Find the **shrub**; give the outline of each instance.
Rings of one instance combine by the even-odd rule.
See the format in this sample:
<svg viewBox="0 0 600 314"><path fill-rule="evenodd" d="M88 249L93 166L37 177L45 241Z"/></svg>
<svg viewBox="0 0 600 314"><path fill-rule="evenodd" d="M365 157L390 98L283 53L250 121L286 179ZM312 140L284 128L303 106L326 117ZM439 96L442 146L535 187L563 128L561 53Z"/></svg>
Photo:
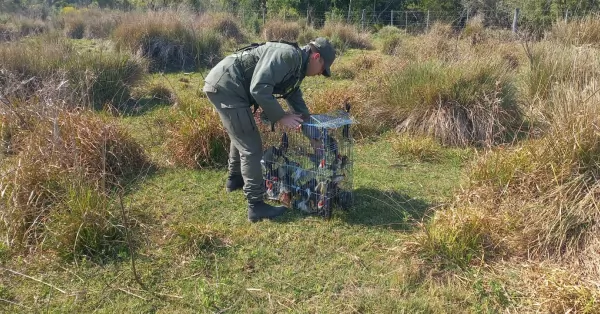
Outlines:
<svg viewBox="0 0 600 314"><path fill-rule="evenodd" d="M330 23L326 23L322 31L323 35L329 38L334 47L341 52L342 52L350 48L365 49L371 49L372 47L368 34L364 33L359 33L353 26L338 22L332 22Z"/></svg>
<svg viewBox="0 0 600 314"><path fill-rule="evenodd" d="M488 64L483 65L475 63L459 66L446 64L438 61L432 61L423 63L412 64L390 78L387 88L383 93L384 101L395 110L398 120L403 122L398 125L398 130L416 134L435 137L446 145L464 146L472 144L489 146L509 140L521 125L522 113L515 100L515 92L511 77L503 66Z"/></svg>
<svg viewBox="0 0 600 314"><path fill-rule="evenodd" d="M181 110L175 119L170 123L169 130L169 139L167 142L167 147L173 158L175 164L191 168L215 167L225 164L228 159L228 149L227 151L228 136L223 128L219 116L211 109L207 105L199 107L193 105L187 110Z"/></svg>
<svg viewBox="0 0 600 314"><path fill-rule="evenodd" d="M318 37L318 35L317 31L313 28L309 26L306 26L301 29L297 40L298 44L302 46L307 44Z"/></svg>
<svg viewBox="0 0 600 314"><path fill-rule="evenodd" d="M77 53L69 43L61 39L50 37L22 43L16 43L0 47L0 68L20 76L22 80L30 82L50 80L57 76L61 76L65 81L59 83L61 87L68 86L70 102L80 102L84 105L91 105L101 109L107 102L117 105L129 99L129 88L139 82L145 73L146 64L139 58L126 54L91 52ZM35 89L29 87L29 95L35 93ZM0 86L5 91L7 86ZM19 86L21 90L27 86Z"/></svg>
<svg viewBox="0 0 600 314"><path fill-rule="evenodd" d="M398 28L394 26L385 26L381 28L381 29L377 31L376 35L381 38L384 38L393 35L399 35L403 34L403 31Z"/></svg>
<svg viewBox="0 0 600 314"><path fill-rule="evenodd" d="M199 24L194 28L199 29L202 27L206 27L225 38L229 38L233 40L237 44L245 42L247 39L243 32L241 27L234 17L230 15L221 13L217 13L215 14L204 14L201 19Z"/></svg>
<svg viewBox="0 0 600 314"><path fill-rule="evenodd" d="M301 31L300 25L295 22L287 22L280 20L269 20L264 27L262 36L264 40L269 41L277 41L282 40L292 42L297 42Z"/></svg>
<svg viewBox="0 0 600 314"><path fill-rule="evenodd" d="M193 29L192 24L185 24L172 12L163 12L161 13L149 13L145 15L138 15L130 17L127 21L118 26L114 33L115 42L118 49L128 49L152 60L154 70L194 70L201 66L212 66L221 56L221 41L219 37L214 31L206 29Z"/></svg>
<svg viewBox="0 0 600 314"><path fill-rule="evenodd" d="M47 104L31 102L19 104L22 115L30 113L32 123L20 130L20 145L15 145L19 162L11 173L0 178L1 202L6 209L2 214L0 229L10 245L16 247L35 245L43 242L49 236L58 241L57 245L64 252L88 254L97 253L111 246L96 242L112 241L115 232L112 215L107 210L104 195L149 166L142 148L114 123L85 112L70 113ZM51 230L46 228L57 222ZM26 110L26 106L36 110ZM86 240L78 237L90 237Z"/></svg>
<svg viewBox="0 0 600 314"><path fill-rule="evenodd" d="M391 55L396 55L402 41L402 38L400 34L389 34L391 35L386 35L382 40L382 49L381 49L384 54Z"/></svg>
<svg viewBox="0 0 600 314"><path fill-rule="evenodd" d="M483 21L484 17L482 14L478 14L470 19L465 27L462 31L464 36L471 39L471 44L475 45L476 44L481 43L484 39L485 34L485 30Z"/></svg>
<svg viewBox="0 0 600 314"><path fill-rule="evenodd" d="M457 216L463 219L484 219L490 245L482 247L481 256L490 256L494 254L492 248L496 248L513 258L543 261L549 259L560 262L570 270L573 265L583 273L597 274L597 253L599 248L600 214L597 209L599 185L597 179L600 172L600 137L597 131L600 97L592 91L582 93L565 83L558 91L552 94L552 101L557 104L548 120L553 121L542 138L524 141L514 147L497 149L485 153L476 160L467 172L468 182L457 195L451 207L456 210L466 208L470 210ZM578 295L569 293L553 298L552 307L567 303L578 308L584 307ZM449 227L448 236L454 233L453 229ZM554 286L550 292L557 293Z"/></svg>

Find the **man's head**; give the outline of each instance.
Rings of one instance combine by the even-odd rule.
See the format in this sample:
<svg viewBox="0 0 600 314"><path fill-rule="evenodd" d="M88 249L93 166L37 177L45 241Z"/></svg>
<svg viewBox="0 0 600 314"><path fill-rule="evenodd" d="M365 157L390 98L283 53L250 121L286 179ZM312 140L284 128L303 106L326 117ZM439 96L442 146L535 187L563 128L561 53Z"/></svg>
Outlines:
<svg viewBox="0 0 600 314"><path fill-rule="evenodd" d="M326 38L320 37L309 43L311 51L306 76L313 76L321 74L328 77L332 74L330 68L335 59L335 50L329 41Z"/></svg>

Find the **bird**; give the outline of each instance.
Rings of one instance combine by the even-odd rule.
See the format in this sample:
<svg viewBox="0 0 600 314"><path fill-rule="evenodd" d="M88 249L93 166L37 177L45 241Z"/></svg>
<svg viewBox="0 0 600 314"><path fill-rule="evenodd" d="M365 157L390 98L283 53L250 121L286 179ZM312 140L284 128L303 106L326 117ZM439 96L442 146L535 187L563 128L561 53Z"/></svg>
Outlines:
<svg viewBox="0 0 600 314"><path fill-rule="evenodd" d="M293 203L293 207L298 209L306 213L310 213L312 212L309 207L307 203L308 203L308 199L304 199L300 200L295 200Z"/></svg>
<svg viewBox="0 0 600 314"><path fill-rule="evenodd" d="M326 161L324 157L322 160L321 158L321 160L318 167L320 169L325 169L326 167Z"/></svg>
<svg viewBox="0 0 600 314"><path fill-rule="evenodd" d="M279 193L279 201L287 207L289 208L290 207L292 198L291 197L291 193L288 188L284 185L283 185Z"/></svg>
<svg viewBox="0 0 600 314"><path fill-rule="evenodd" d="M267 190L266 192L268 197L271 199L278 199L278 185L279 185L277 177L274 177L270 180L266 180L266 184Z"/></svg>

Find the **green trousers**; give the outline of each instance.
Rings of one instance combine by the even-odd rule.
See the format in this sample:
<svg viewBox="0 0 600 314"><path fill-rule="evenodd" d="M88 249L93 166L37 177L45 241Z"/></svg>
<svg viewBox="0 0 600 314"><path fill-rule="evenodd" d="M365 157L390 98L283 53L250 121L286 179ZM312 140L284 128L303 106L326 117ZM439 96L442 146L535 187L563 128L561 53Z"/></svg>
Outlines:
<svg viewBox="0 0 600 314"><path fill-rule="evenodd" d="M249 203L262 201L265 192L265 188L262 175L262 168L260 162L262 158L262 140L252 113L251 108L249 103L244 103L238 96L222 93L213 93L207 92L207 97L215 107L219 115L224 127L228 134L231 141L228 164L229 164L229 174L241 174L245 183L243 190L246 197Z"/></svg>

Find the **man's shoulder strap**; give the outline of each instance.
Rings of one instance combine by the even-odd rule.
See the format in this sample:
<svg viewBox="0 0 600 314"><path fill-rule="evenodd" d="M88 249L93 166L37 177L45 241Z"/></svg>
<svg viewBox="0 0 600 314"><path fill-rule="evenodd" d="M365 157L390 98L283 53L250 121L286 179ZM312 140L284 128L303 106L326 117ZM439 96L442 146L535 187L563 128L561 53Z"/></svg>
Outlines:
<svg viewBox="0 0 600 314"><path fill-rule="evenodd" d="M261 46L266 44L268 42L264 42L260 43L253 43L249 45L236 50L236 52L242 52L254 49ZM281 43L285 44L290 45L297 49L301 49L300 48L297 42L291 42L283 40L278 40L280 41L267 41L270 43Z"/></svg>

